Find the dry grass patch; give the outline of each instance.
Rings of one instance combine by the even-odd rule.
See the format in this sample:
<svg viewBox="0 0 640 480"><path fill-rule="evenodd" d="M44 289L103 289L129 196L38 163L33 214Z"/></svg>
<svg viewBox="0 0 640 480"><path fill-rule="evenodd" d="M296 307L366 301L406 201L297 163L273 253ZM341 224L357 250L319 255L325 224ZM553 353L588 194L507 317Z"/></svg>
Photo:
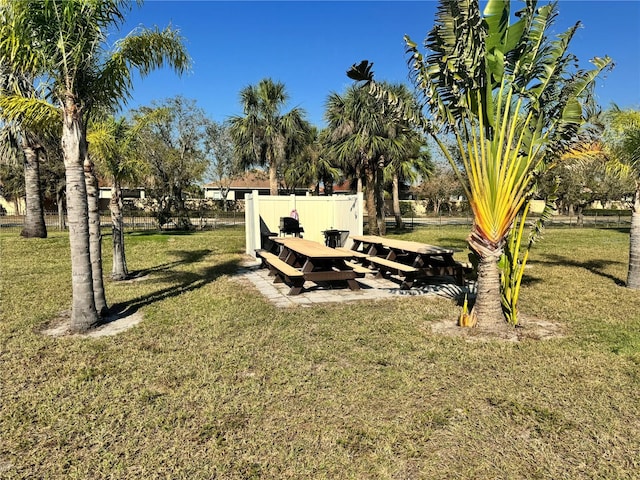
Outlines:
<svg viewBox="0 0 640 480"><path fill-rule="evenodd" d="M188 235L136 235L127 237L129 266L148 275L144 281L121 284L107 282L107 300L145 314L142 323L115 336L95 338L51 338L37 331L70 304L68 243L62 234L43 241L0 235L0 364L0 478L343 478L347 479L380 478L635 478L640 467L640 407L636 399L640 384L640 295L616 285L624 277L627 233L610 230L551 230L534 254L521 301L524 314L563 325L565 337L547 340L473 342L432 332L432 323L455 318L459 308L450 301L424 297L400 297L392 301L279 309L233 278L242 257L244 232L238 228ZM443 245L464 241L465 229L421 229L405 236Z"/></svg>

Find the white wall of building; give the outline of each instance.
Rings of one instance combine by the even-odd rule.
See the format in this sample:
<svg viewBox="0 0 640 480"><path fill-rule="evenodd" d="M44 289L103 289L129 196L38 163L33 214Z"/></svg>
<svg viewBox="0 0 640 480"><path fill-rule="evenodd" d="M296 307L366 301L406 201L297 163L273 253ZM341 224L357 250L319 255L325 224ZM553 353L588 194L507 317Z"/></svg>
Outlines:
<svg viewBox="0 0 640 480"><path fill-rule="evenodd" d="M218 200L222 200L222 194L220 189L216 188L204 187L204 198L209 199ZM227 195L226 200L231 201L236 201L236 193L234 190L230 190Z"/></svg>

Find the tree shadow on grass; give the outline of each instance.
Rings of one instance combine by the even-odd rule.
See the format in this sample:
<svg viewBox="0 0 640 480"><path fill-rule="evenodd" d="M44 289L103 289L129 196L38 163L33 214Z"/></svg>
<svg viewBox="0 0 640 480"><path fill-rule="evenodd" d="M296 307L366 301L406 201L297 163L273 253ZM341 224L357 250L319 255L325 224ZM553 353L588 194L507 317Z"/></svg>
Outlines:
<svg viewBox="0 0 640 480"><path fill-rule="evenodd" d="M129 276L128 279L132 279L144 277L150 274L170 270L175 267L181 265L197 262L214 251L210 249L201 249L203 250L187 251L171 251L167 254L179 257L179 259L172 262L169 262L145 269L137 270L129 272Z"/></svg>
<svg viewBox="0 0 640 480"><path fill-rule="evenodd" d="M158 236L156 235L165 236L189 236L199 232L195 230L157 230L132 231L125 234L128 236L136 237L145 236Z"/></svg>
<svg viewBox="0 0 640 480"><path fill-rule="evenodd" d="M549 260L537 260L535 263L546 265L555 266L560 265L584 269L594 274L610 280L619 286L625 286L626 282L618 277L605 272L604 268L609 265L621 265L623 262L616 262L601 260L591 260L582 262L556 254L548 254L544 256Z"/></svg>
<svg viewBox="0 0 640 480"><path fill-rule="evenodd" d="M100 325L106 325L134 314L141 308L163 300L177 297L185 293L197 290L213 282L222 276L234 273L239 269L240 259L229 261L212 266L206 267L196 272L170 271L173 267L198 261L212 251L209 250L198 250L200 251L174 252L184 256L181 260L149 269L148 272L172 272L168 277L174 282L171 286L151 292L121 303L112 304L108 316Z"/></svg>
<svg viewBox="0 0 640 480"><path fill-rule="evenodd" d="M612 227L602 228L600 229L611 231L615 231L623 234L630 235L630 233L631 227L629 226L623 227L625 226L621 226L619 227Z"/></svg>

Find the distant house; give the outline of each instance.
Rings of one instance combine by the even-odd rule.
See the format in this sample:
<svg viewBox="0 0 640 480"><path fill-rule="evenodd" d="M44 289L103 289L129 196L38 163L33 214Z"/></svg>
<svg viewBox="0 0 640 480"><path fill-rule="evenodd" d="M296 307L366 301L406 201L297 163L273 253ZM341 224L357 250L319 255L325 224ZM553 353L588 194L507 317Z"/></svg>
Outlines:
<svg viewBox="0 0 640 480"><path fill-rule="evenodd" d="M246 194L250 193L254 190L258 190L259 194L264 195L269 195L270 190L268 174L258 171L247 172L242 176L231 181L226 199L230 201L240 200L244 200ZM204 199L223 200L222 190L219 182L209 183L204 185ZM227 181L221 183L225 185Z"/></svg>
<svg viewBox="0 0 640 480"><path fill-rule="evenodd" d="M111 186L104 186L100 183L99 190L99 208L101 211L109 209L109 204L111 197ZM140 187L141 188L122 188L122 196L123 200L138 200L145 199L146 197L144 188Z"/></svg>
<svg viewBox="0 0 640 480"><path fill-rule="evenodd" d="M338 184L334 184L332 188L332 194L337 195L344 195L355 194L356 190L351 186L351 181L346 180ZM326 189L324 185L320 185L320 195L326 194Z"/></svg>
<svg viewBox="0 0 640 480"><path fill-rule="evenodd" d="M268 173L260 171L250 171L232 181L229 186L229 192L227 196L227 200L232 201L245 199L245 195L249 194L256 189L259 195L270 195L270 190ZM204 197L207 199L221 200L223 197L220 183L209 183L203 186L204 192ZM343 183L334 187L333 194L343 194L354 193L349 188L348 183ZM298 188L294 191L296 195L305 195L313 191L313 187L307 188ZM324 194L324 188L321 186L320 194ZM281 192L286 189L281 188Z"/></svg>

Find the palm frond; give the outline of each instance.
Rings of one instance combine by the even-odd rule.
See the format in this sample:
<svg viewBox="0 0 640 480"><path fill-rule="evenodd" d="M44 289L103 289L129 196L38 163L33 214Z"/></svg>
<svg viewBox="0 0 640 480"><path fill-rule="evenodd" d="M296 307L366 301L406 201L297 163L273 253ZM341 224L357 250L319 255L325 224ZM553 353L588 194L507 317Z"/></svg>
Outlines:
<svg viewBox="0 0 640 480"><path fill-rule="evenodd" d="M0 95L0 116L10 121L16 122L27 129L36 131L41 130L50 130L61 123L61 114L60 110L44 100L37 98L26 98L19 95L8 94L10 95Z"/></svg>
<svg viewBox="0 0 640 480"><path fill-rule="evenodd" d="M154 70L167 66L171 68L179 74L185 73L191 67L191 60L184 45L184 40L180 32L169 27L162 30L157 28L151 29L141 28L115 43L114 50L95 79L94 92L96 96L96 103L109 105L122 99L127 99L132 88L132 77L134 69L144 77Z"/></svg>
<svg viewBox="0 0 640 480"><path fill-rule="evenodd" d="M0 165L17 165L21 164L23 157L22 149L20 147L20 138L22 133L18 127L17 129L15 123L5 123L0 130Z"/></svg>

